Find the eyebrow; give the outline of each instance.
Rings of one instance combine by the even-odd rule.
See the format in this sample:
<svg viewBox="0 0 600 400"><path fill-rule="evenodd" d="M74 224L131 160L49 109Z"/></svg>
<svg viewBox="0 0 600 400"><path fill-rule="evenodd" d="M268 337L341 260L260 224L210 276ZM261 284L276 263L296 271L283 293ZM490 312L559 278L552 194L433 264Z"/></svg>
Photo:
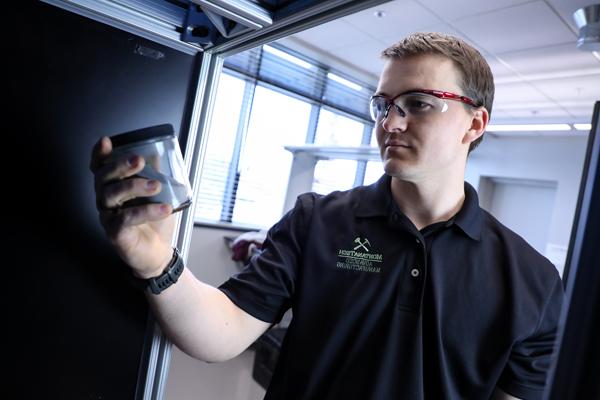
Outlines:
<svg viewBox="0 0 600 400"><path fill-rule="evenodd" d="M419 88L412 88L414 89L410 89L397 94L393 96L394 98L403 94L414 92L419 92L427 89ZM380 92L376 91L373 95L374 96L382 96L390 98L392 98L393 97L384 92Z"/></svg>

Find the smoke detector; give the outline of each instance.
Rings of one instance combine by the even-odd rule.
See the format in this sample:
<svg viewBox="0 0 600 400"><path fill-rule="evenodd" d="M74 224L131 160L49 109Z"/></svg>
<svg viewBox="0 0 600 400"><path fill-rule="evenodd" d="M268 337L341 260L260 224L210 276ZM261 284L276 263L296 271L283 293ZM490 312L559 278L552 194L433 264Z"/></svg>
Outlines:
<svg viewBox="0 0 600 400"><path fill-rule="evenodd" d="M579 49L587 51L600 51L600 4L595 4L580 8L574 12L573 17L579 29L579 37L577 41L577 45Z"/></svg>

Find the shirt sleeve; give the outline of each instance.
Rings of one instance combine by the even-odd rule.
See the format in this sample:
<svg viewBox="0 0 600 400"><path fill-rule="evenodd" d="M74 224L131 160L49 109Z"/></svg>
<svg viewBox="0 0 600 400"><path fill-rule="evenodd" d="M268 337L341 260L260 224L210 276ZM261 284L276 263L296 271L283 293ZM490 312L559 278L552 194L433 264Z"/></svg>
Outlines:
<svg viewBox="0 0 600 400"><path fill-rule="evenodd" d="M543 399L547 376L556 346L557 331L564 293L562 282L557 273L556 278L547 302L543 310L538 327L533 335L518 343L513 347L510 357L499 381L498 386L508 394L526 400L532 400Z"/></svg>
<svg viewBox="0 0 600 400"><path fill-rule="evenodd" d="M298 269L302 259L302 249L304 245L306 233L314 202L314 195L310 193L299 196L293 209L283 216L268 232L260 253L252 257L250 261L241 272L233 276L219 287L231 300L235 304L249 314L263 321L271 323L279 322L285 313L291 306Z"/></svg>

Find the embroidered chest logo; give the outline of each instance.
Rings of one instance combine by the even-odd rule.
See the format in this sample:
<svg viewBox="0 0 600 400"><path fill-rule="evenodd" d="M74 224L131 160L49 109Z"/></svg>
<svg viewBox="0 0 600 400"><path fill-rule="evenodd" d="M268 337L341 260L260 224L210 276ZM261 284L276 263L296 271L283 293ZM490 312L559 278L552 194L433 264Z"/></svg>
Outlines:
<svg viewBox="0 0 600 400"><path fill-rule="evenodd" d="M338 249L338 257L336 265L337 268L347 269L361 272L380 273L383 260L383 255L373 252L371 244L367 238L356 237L348 249Z"/></svg>

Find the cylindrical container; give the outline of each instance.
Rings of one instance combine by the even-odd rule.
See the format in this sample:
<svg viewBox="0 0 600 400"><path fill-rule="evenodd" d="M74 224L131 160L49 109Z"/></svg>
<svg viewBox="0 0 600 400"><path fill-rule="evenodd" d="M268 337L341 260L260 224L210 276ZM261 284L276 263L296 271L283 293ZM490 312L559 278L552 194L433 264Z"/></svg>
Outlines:
<svg viewBox="0 0 600 400"><path fill-rule="evenodd" d="M126 207L143 204L154 203L167 203L172 206L174 212L182 210L191 205L192 193L182 154L171 124L165 124L145 128L116 135L110 137L113 147L111 159L124 158L129 158L135 155L143 157L145 161L145 167L134 176L157 180L161 183L161 191L156 195L149 197L138 197L124 203L121 207Z"/></svg>

